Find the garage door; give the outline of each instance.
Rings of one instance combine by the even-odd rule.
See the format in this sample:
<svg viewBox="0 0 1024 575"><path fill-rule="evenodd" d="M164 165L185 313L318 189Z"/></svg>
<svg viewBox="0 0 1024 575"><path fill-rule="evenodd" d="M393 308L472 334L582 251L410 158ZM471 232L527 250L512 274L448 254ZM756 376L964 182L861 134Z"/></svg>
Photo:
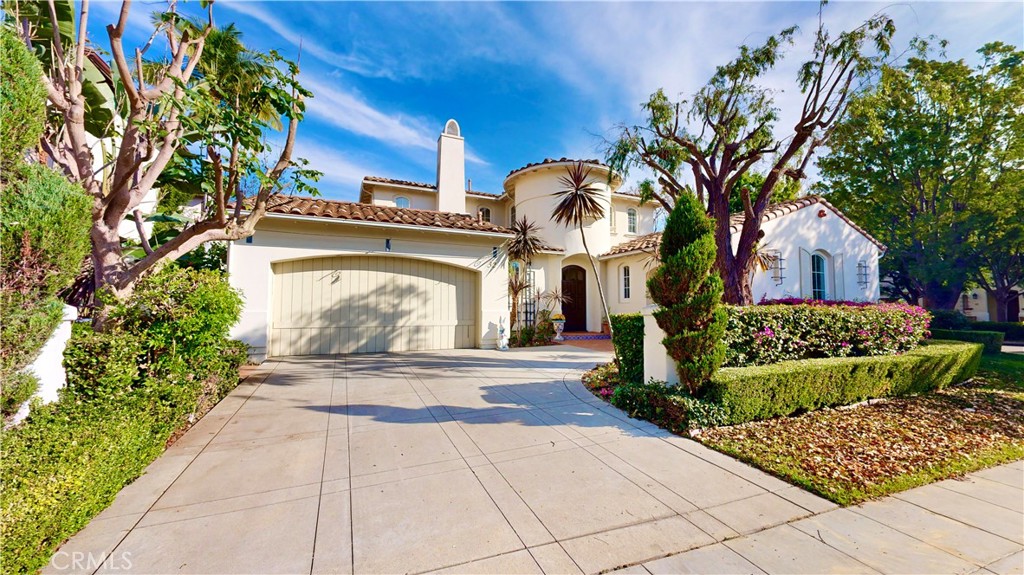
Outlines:
<svg viewBox="0 0 1024 575"><path fill-rule="evenodd" d="M394 257L364 256L348 256L273 263L272 317L270 339L270 356L450 349L475 347L476 342L476 274L464 269L438 263Z"/></svg>

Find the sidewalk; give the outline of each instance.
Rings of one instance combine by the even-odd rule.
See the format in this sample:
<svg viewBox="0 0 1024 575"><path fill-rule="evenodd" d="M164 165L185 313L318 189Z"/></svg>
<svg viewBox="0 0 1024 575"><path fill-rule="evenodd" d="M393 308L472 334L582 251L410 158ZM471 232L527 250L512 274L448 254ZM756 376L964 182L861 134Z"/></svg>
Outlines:
<svg viewBox="0 0 1024 575"><path fill-rule="evenodd" d="M949 480L903 492L877 501L831 511L705 547L620 570L624 573L658 574L681 573L977 573L1024 574L1024 462L1017 462L977 472L961 480Z"/></svg>

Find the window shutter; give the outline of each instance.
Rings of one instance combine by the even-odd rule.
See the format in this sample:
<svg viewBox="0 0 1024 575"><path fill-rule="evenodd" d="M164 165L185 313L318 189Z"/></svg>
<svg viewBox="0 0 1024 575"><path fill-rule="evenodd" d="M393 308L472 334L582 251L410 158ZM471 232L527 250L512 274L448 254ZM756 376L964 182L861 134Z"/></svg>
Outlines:
<svg viewBox="0 0 1024 575"><path fill-rule="evenodd" d="M844 265L843 253L838 253L833 256L833 283L834 287L833 292L833 299L840 300L845 300Z"/></svg>
<svg viewBox="0 0 1024 575"><path fill-rule="evenodd" d="M803 248L799 248L799 261L800 279L799 283L800 295L803 298L812 298L811 261L811 254Z"/></svg>

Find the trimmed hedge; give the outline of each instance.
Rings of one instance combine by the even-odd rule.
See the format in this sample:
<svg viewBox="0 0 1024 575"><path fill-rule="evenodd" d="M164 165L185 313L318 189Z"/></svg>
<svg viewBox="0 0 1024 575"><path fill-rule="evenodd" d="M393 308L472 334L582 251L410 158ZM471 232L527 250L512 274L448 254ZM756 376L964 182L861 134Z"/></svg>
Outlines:
<svg viewBox="0 0 1024 575"><path fill-rule="evenodd" d="M869 304L829 304L822 303L787 305L728 306L728 328L724 336L727 349L725 367L745 367L802 359L857 356L881 356L903 353L915 348L928 331L930 315L921 307L893 303Z"/></svg>
<svg viewBox="0 0 1024 575"><path fill-rule="evenodd" d="M644 320L641 313L630 313L628 314L613 314L610 319L613 330L613 344L620 362L619 378L622 382L642 382L644 375Z"/></svg>
<svg viewBox="0 0 1024 575"><path fill-rule="evenodd" d="M943 340L948 340L969 342L984 344L984 354L996 354L1001 353L1004 337L1003 333L996 331L960 330L932 329L931 332L932 339Z"/></svg>
<svg viewBox="0 0 1024 575"><path fill-rule="evenodd" d="M36 146L43 131L46 112L47 91L42 81L43 71L37 59L11 28L5 27L0 30L0 171L6 171L20 161L22 156L27 150Z"/></svg>
<svg viewBox="0 0 1024 575"><path fill-rule="evenodd" d="M799 411L852 404L866 399L925 392L963 381L973 376L981 360L982 345L976 344L933 340L918 349L902 355L849 358L831 358L790 361L770 365L739 368L723 368L710 381L705 398L726 408L728 422L734 424L794 414Z"/></svg>
<svg viewBox="0 0 1024 575"><path fill-rule="evenodd" d="M1005 340L1014 341L1024 341L1024 323L1018 322L977 321L970 323L970 329L974 330L997 331L1003 333Z"/></svg>
<svg viewBox="0 0 1024 575"><path fill-rule="evenodd" d="M704 428L722 425L726 420L726 412L721 406L686 394L680 388L669 387L664 383L652 379L647 383L624 383L617 386L610 400L612 404L626 412L631 417L647 420L673 432L681 433L695 428Z"/></svg>

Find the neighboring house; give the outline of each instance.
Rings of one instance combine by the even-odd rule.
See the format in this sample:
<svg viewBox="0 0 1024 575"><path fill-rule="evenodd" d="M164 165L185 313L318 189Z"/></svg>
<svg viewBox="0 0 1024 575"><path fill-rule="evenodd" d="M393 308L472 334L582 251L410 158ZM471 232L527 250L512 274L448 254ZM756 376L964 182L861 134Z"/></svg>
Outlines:
<svg viewBox="0 0 1024 575"><path fill-rule="evenodd" d="M996 321L996 301L984 289L976 288L962 294L956 308L970 319L978 321ZM1021 310L1024 305L1024 286L1018 286L1015 291L1016 297L1010 299L1007 305L1007 322L1021 322Z"/></svg>
<svg viewBox="0 0 1024 575"><path fill-rule="evenodd" d="M438 141L438 175L434 184L378 177L363 178L358 203L286 196L273 197L252 238L229 243L228 268L231 284L244 292L245 308L232 336L249 343L255 356L373 352L496 346L500 328L509 329L508 265L501 246L512 234L506 226L522 216L538 225L545 247L527 270L533 287L524 296L523 314L528 318L537 311L536 295L557 287L572 298L561 310L566 316L566 331L600 331L603 315L596 282L578 229L568 229L551 221L560 179L577 160L551 158L510 171L499 194L473 190L465 177L464 143L458 123L449 119ZM764 247L779 250L779 272L754 275L755 297L798 295L853 299L878 299L877 260L884 248L823 200L813 197L782 205L766 216ZM584 226L588 246L597 261L612 313L640 310L646 303L645 285L649 256L657 242L654 204L641 204L638 196L620 191L621 178L598 160L584 160L608 210L605 216ZM802 207L817 205L823 214Z"/></svg>
<svg viewBox="0 0 1024 575"><path fill-rule="evenodd" d="M755 266L752 281L752 293L755 301L790 297L835 300L874 301L879 298L878 260L885 253L885 247L823 198L812 195L772 205L761 219L763 236L758 251L767 256L768 270ZM656 258L662 233L656 232L618 245L598 258L604 263L606 283L619 289L610 293L609 304L612 313L634 312L651 303L645 289L646 278L658 263ZM744 218L744 214L734 214L730 218L735 250Z"/></svg>

